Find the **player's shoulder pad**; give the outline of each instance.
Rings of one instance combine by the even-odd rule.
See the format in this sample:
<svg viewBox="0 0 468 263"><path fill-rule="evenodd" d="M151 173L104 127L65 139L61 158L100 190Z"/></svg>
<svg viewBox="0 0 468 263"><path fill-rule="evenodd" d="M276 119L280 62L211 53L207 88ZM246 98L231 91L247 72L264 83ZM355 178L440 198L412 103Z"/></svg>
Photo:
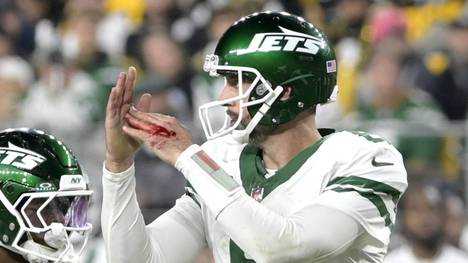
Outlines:
<svg viewBox="0 0 468 263"><path fill-rule="evenodd" d="M345 175L353 175L362 174L362 176L375 179L375 174L381 174L378 178L384 181L388 180L396 183L402 187L398 187L404 189L406 184L406 169L405 169L402 156L397 149L382 137L364 132L350 132L346 131L338 133L334 140L335 146L342 145L344 154L340 156L341 166L343 168L341 176Z"/></svg>
<svg viewBox="0 0 468 263"><path fill-rule="evenodd" d="M380 136L360 131L342 131L335 133L326 140L326 150L331 153L336 153L334 158L337 158L336 162L346 163L351 161L355 161L364 157L374 156L385 151L394 156L395 160L402 163L402 157L398 150L389 142Z"/></svg>
<svg viewBox="0 0 468 263"><path fill-rule="evenodd" d="M393 149L397 151L395 147L386 139L378 135L366 132L360 131L344 131L336 133L339 136L334 136L336 140L343 144L347 146L351 146L351 149L358 149L361 151L366 150L366 149L371 151L377 148L386 148Z"/></svg>

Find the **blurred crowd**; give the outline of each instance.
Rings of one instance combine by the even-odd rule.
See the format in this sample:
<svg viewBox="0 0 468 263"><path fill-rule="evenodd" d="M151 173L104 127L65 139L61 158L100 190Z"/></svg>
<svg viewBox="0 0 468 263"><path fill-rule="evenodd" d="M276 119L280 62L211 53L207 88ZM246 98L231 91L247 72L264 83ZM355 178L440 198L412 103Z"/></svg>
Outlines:
<svg viewBox="0 0 468 263"><path fill-rule="evenodd" d="M205 139L198 120L198 105L217 98L223 83L208 76L202 69L204 56L212 52L218 39L231 24L243 15L264 10L285 11L302 16L324 31L334 44L338 59L338 74L339 90L337 103L319 106L317 117L319 126L353 130L361 130L381 135L397 147L404 155L410 187L400 206L400 213L389 262L419 262L426 259L432 262L456 262L442 256L464 255L468 250L467 201L468 155L466 139L468 131L468 4L459 0L241 0L0 0L0 128L27 126L45 130L56 135L72 147L88 174L96 194L92 213L95 237L82 262L105 262L103 245L99 238L100 179L104 151L103 122L107 97L119 73L132 64L138 68L137 94L149 93L153 95L152 111L176 116L193 131L195 140L201 142ZM138 154L136 162L138 197L146 221L150 222L173 205L175 200L184 192L185 180L175 169L158 160L149 150L143 149ZM199 262L211 262L208 253L200 256Z"/></svg>

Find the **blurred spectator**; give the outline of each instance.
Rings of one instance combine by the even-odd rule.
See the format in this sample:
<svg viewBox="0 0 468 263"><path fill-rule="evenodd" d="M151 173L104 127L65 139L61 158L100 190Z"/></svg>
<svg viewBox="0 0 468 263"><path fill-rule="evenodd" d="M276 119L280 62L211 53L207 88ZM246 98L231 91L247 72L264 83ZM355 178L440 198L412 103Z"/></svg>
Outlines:
<svg viewBox="0 0 468 263"><path fill-rule="evenodd" d="M14 127L16 123L21 105L21 101L28 91L29 87L33 80L33 73L32 69L26 61L16 56L5 56L0 58L0 118L1 128Z"/></svg>
<svg viewBox="0 0 468 263"><path fill-rule="evenodd" d="M191 126L191 109L183 92L179 89L173 87L171 83L156 75L145 75L137 87L137 97L145 93L152 95L152 99L150 109L150 111L174 116L181 120L186 126Z"/></svg>
<svg viewBox="0 0 468 263"><path fill-rule="evenodd" d="M86 71L92 73L93 71L107 63L107 55L100 50L96 38L96 27L100 19L101 13L97 12L96 13L87 11L88 12L75 12L71 13L65 22L66 26L63 34L62 43L62 51L65 61L69 63L72 63Z"/></svg>
<svg viewBox="0 0 468 263"><path fill-rule="evenodd" d="M183 51L180 46L176 43L165 33L158 31L156 32L150 32L143 37L141 44L141 52L140 57L144 71L144 74L151 75L164 79L169 82L173 86L182 90L185 94L189 105L192 105L190 82L192 76L185 59Z"/></svg>
<svg viewBox="0 0 468 263"><path fill-rule="evenodd" d="M170 28L172 21L176 15L177 10L175 7L175 1L169 0L146 0L145 3L146 10L145 15L145 19L144 23L148 26L156 26L160 28Z"/></svg>
<svg viewBox="0 0 468 263"><path fill-rule="evenodd" d="M319 0L302 0L299 2L301 2L303 9L303 17L308 21L315 25L315 26L324 30L326 30L325 25L326 27L325 18L325 11L322 7Z"/></svg>
<svg viewBox="0 0 468 263"><path fill-rule="evenodd" d="M45 4L35 0L22 0L17 2L9 1L3 2L0 11L0 25L1 29L9 38L11 40L13 52L18 55L26 59L28 59L32 53L35 47L34 34L35 28L34 28L38 18L44 10Z"/></svg>
<svg viewBox="0 0 468 263"><path fill-rule="evenodd" d="M400 203L400 214L403 227L403 232L408 242L401 247L389 253L385 259L384 263L416 263L420 262L447 263L457 263L468 262L468 255L462 251L446 243L444 237L444 228L447 223L447 210L445 197L441 191L434 185L426 184L421 185L414 183L410 183L409 187Z"/></svg>
<svg viewBox="0 0 468 263"><path fill-rule="evenodd" d="M327 115L331 113L336 116L335 120L330 120L331 124L340 118L341 114L345 115L355 110L356 106L356 99L359 80L362 68L367 62L374 47L389 39L394 39L394 45L402 43L406 43L404 33L406 26L404 18L401 10L388 4L371 6L370 1L362 0L347 0L343 1L339 1L334 19L328 24L324 24L325 30L335 33L335 50L339 61L338 80L338 85L340 89L338 103L334 110L326 112ZM344 6L344 10L339 10L340 6ZM404 34L392 34L400 31ZM335 21L336 17L341 18Z"/></svg>
<svg viewBox="0 0 468 263"><path fill-rule="evenodd" d="M440 173L441 166L443 139L439 137L439 129L445 120L443 116L431 101L429 96L418 90L411 89L406 82L404 74L404 61L405 57L398 46L394 46L392 41L386 41L378 46L373 53L365 70L361 86L359 90L359 97L356 112L350 114L345 122L348 128L354 126L354 128L382 135L400 150L405 159L408 171L414 174L431 176L420 171L427 165L434 165L433 173Z"/></svg>
<svg viewBox="0 0 468 263"><path fill-rule="evenodd" d="M89 119L94 122L98 122L103 121L106 101L114 82L114 77L118 72L119 68L118 65L113 65L108 56L101 48L98 41L98 31L102 16L102 10L96 10L86 6L74 7L76 9L67 6L69 11L67 12L68 16L64 22L64 26L62 34L61 49L65 63L85 73L94 83L93 89L88 98L92 105L91 115Z"/></svg>
<svg viewBox="0 0 468 263"><path fill-rule="evenodd" d="M12 54L12 45L10 37L8 36L4 30L0 26L0 57L2 57L7 56Z"/></svg>
<svg viewBox="0 0 468 263"><path fill-rule="evenodd" d="M378 44L386 39L390 38L394 38L402 40L405 40L406 36L406 19L404 14L402 10L396 7L390 6L384 6L382 7L376 7L371 18L369 22L369 33L370 41L374 44Z"/></svg>
<svg viewBox="0 0 468 263"><path fill-rule="evenodd" d="M375 49L382 45L391 46L392 50L400 55L404 53L405 57L409 57L410 49L407 43L405 34L407 26L404 14L400 8L387 4L379 4L367 9L366 24L362 25L361 31L358 36L345 36L340 39L336 46L336 51L340 62L338 74L338 84L341 89L339 94L340 102L344 115L354 110L356 106L356 98L359 79L359 75L373 53Z"/></svg>
<svg viewBox="0 0 468 263"><path fill-rule="evenodd" d="M79 69L63 62L60 53L54 53L48 62L40 67L39 80L31 86L30 91L25 98L23 106L21 110L21 123L25 126L39 128L53 132L62 138L66 138L75 136L79 136L87 132L90 127L91 113L93 105L90 99L91 95L95 88L95 83L86 73Z"/></svg>
<svg viewBox="0 0 468 263"><path fill-rule="evenodd" d="M100 47L110 58L110 60L117 61L123 57L125 53L125 47L126 41L128 37L135 28L131 23L130 19L122 13L111 13L104 16L97 27L96 35L96 39Z"/></svg>
<svg viewBox="0 0 468 263"><path fill-rule="evenodd" d="M416 79L416 85L431 94L438 103L445 114L450 120L465 120L467 116L468 106L468 73L468 44L468 16L463 16L452 24L450 30L448 37L448 52L434 50L425 56L424 67L421 68Z"/></svg>
<svg viewBox="0 0 468 263"><path fill-rule="evenodd" d="M327 34L332 42L337 43L341 38L350 37L359 39L363 25L364 25L369 7L370 7L371 1L367 0L336 0L336 5L333 9L333 18L331 19L327 28Z"/></svg>
<svg viewBox="0 0 468 263"><path fill-rule="evenodd" d="M158 33L150 33L144 37L141 48L144 70L149 73L156 73L161 77L174 82L184 68L183 57L182 52L175 42L171 40L169 36L163 33L156 32Z"/></svg>

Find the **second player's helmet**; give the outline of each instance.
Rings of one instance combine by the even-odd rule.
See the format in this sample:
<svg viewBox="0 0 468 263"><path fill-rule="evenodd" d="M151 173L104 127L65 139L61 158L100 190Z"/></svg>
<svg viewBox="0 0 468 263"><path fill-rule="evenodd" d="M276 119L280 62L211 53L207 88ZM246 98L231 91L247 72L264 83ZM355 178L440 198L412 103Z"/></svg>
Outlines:
<svg viewBox="0 0 468 263"><path fill-rule="evenodd" d="M243 135L248 135L258 123L267 126L281 125L294 119L300 113L318 104L326 103L333 100L332 93L336 87L337 71L337 65L334 51L326 36L316 27L302 18L285 12L264 12L253 14L242 18L236 22L227 30L219 41L214 54L206 56L204 68L211 76L228 75L237 75L239 88L247 81L251 84L247 90L240 88L238 96L222 101L215 101L202 105L199 110L200 116L205 133L208 139L215 138L234 131L240 123L243 110L245 106L253 118L249 126L243 131L235 131ZM210 122L210 109L239 100L240 108L239 119L231 126L227 117L222 128L215 129ZM290 87L292 92L290 98L284 101L277 100L281 93L286 87Z"/></svg>
<svg viewBox="0 0 468 263"><path fill-rule="evenodd" d="M21 255L29 262L77 262L80 254L86 243L91 226L87 218L87 211L89 199L92 194L88 186L87 179L83 174L78 162L68 147L54 137L41 131L24 128L25 129L11 129L0 131L0 246Z"/></svg>

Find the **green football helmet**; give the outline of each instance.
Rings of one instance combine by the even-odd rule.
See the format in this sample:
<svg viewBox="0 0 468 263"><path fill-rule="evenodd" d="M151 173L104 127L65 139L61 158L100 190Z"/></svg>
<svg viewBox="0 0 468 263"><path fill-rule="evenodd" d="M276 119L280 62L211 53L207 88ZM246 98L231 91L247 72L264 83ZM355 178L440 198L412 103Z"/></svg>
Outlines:
<svg viewBox="0 0 468 263"><path fill-rule="evenodd" d="M267 11L246 16L237 21L226 31L217 44L214 54L207 55L204 65L204 70L213 76L237 75L239 91L238 96L221 101L213 101L200 106L199 113L203 128L208 140L230 133L244 141L259 122L263 126L275 126L283 124L295 119L298 114L311 108L318 104L328 103L334 100L333 94L336 89L337 65L334 50L324 33L301 17L284 12L273 12ZM222 107L237 100L240 106L238 119L231 122L227 113L223 123L220 128L215 127L209 120L216 108ZM240 123L245 108L253 118L244 130L236 130ZM289 99L282 101L278 99L286 87L291 87L292 93ZM249 88L242 90L241 85L246 82L250 83Z"/></svg>
<svg viewBox="0 0 468 263"><path fill-rule="evenodd" d="M63 143L52 136L40 131L26 128L1 130L0 133L0 245L13 252L22 255L28 262L77 262L86 242L92 226L87 220L87 210L92 193L89 189L87 179L83 173L77 160L70 150Z"/></svg>

